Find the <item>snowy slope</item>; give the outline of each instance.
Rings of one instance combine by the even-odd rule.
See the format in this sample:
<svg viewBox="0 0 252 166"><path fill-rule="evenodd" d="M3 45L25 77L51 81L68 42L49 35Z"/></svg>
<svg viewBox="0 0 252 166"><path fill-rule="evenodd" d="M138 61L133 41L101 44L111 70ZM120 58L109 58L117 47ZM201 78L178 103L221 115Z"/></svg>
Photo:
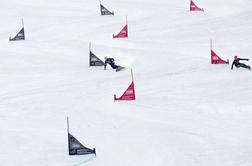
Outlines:
<svg viewBox="0 0 252 166"><path fill-rule="evenodd" d="M169 1L165 0L156 1L152 0L121 0L101 1L105 6L115 12L115 16L99 16L99 1L82 0L22 0L1 0L0 13L1 26L0 33L0 136L0 165L5 166L128 166L235 166L252 166L252 136L250 132L252 128L252 72L241 69L230 70L231 65L210 65L210 39L213 39L213 50L224 59L232 60L234 55L252 59L252 19L252 4L251 0L194 1L206 11L189 13L189 2L184 0ZM68 156L66 122L66 116L70 116L70 132L86 146L96 148L97 156ZM110 67L105 72L102 67L88 67L88 42L92 43L92 51L102 59L106 56L114 57L117 63L128 68L121 72L114 72ZM131 82L130 69L133 68L136 90L136 100L127 102L113 102L113 94L121 95ZM8 38L15 35L21 27L21 18L25 21L26 41L9 42ZM129 23L129 39L112 39L112 33L117 34L125 24L126 15Z"/></svg>

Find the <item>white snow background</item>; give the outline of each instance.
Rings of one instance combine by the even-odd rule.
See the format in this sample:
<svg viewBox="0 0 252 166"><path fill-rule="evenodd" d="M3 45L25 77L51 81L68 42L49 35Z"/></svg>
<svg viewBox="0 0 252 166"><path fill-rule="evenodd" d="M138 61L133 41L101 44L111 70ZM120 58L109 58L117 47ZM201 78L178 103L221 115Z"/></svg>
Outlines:
<svg viewBox="0 0 252 166"><path fill-rule="evenodd" d="M210 39L213 39L213 50L225 60L232 61L234 55L252 60L252 0L194 0L199 7L204 8L205 12L189 12L189 0L105 0L101 3L110 10L115 12L115 16L100 16L99 0L0 0L0 143L0 166L7 166L252 166L252 72L244 69L230 70L231 65L210 65ZM70 132L87 147L96 148L97 156L68 156L66 119L68 115L70 119ZM102 59L106 56L114 57L117 64L125 66L126 70L115 72L109 67L107 71L100 67L88 67L88 58L89 41L92 45L91 50ZM136 94L136 101L113 101L113 94L120 96L131 83L130 69L133 69ZM129 39L112 39L112 33L117 34L125 24L126 15L128 19ZM9 36L14 36L22 28L21 19L24 18L26 41L8 42ZM245 63L252 65L251 60Z"/></svg>

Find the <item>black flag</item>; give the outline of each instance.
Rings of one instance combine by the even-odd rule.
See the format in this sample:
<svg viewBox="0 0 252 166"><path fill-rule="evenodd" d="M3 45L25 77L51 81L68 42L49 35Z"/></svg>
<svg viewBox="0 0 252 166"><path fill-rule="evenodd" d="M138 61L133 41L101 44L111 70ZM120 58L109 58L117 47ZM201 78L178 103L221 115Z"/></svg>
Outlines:
<svg viewBox="0 0 252 166"><path fill-rule="evenodd" d="M107 9L101 4L100 3L100 7L101 15L114 15L114 12L111 12Z"/></svg>
<svg viewBox="0 0 252 166"><path fill-rule="evenodd" d="M90 51L89 52L89 57L90 63L89 61L89 66L104 66L105 65L103 61L98 58L95 54Z"/></svg>
<svg viewBox="0 0 252 166"><path fill-rule="evenodd" d="M23 27L14 38L9 37L9 41L23 40L25 40L25 38L24 27Z"/></svg>
<svg viewBox="0 0 252 166"><path fill-rule="evenodd" d="M95 148L93 149L88 148L83 145L73 136L69 133L69 120L67 116L67 122L68 138L68 147L69 155L80 155L93 154L97 155L96 154Z"/></svg>
<svg viewBox="0 0 252 166"><path fill-rule="evenodd" d="M69 133L68 134L68 141L69 151L69 155L81 155L90 154L94 154L96 155L95 147L94 149L91 149L84 146L73 136Z"/></svg>

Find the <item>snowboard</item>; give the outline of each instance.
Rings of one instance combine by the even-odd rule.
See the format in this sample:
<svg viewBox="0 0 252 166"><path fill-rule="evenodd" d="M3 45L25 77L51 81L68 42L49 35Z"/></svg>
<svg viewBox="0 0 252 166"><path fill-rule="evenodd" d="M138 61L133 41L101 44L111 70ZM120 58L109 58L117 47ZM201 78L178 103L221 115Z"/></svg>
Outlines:
<svg viewBox="0 0 252 166"><path fill-rule="evenodd" d="M246 69L251 70L251 68L248 64L246 67Z"/></svg>
<svg viewBox="0 0 252 166"><path fill-rule="evenodd" d="M117 72L122 70L126 68L125 67L119 66L115 71Z"/></svg>

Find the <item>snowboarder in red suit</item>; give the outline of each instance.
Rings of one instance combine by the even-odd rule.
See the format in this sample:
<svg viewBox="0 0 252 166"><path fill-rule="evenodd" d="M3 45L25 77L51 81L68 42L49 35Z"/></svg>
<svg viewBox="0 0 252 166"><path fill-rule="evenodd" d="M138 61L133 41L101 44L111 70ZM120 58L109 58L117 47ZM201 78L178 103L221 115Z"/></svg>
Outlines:
<svg viewBox="0 0 252 166"><path fill-rule="evenodd" d="M118 71L123 68L124 67L122 67L118 65L116 65L114 61L115 61L114 58L110 58L106 56L105 58L105 62L104 69L105 71L108 63L111 67L112 68L117 70L115 71Z"/></svg>
<svg viewBox="0 0 252 166"><path fill-rule="evenodd" d="M235 66L237 68L241 67L244 68L251 70L251 67L250 66L243 63L238 62L241 60L244 60L249 61L249 59L241 58L236 57L238 56L234 56L234 58L231 68L233 71L233 66Z"/></svg>

